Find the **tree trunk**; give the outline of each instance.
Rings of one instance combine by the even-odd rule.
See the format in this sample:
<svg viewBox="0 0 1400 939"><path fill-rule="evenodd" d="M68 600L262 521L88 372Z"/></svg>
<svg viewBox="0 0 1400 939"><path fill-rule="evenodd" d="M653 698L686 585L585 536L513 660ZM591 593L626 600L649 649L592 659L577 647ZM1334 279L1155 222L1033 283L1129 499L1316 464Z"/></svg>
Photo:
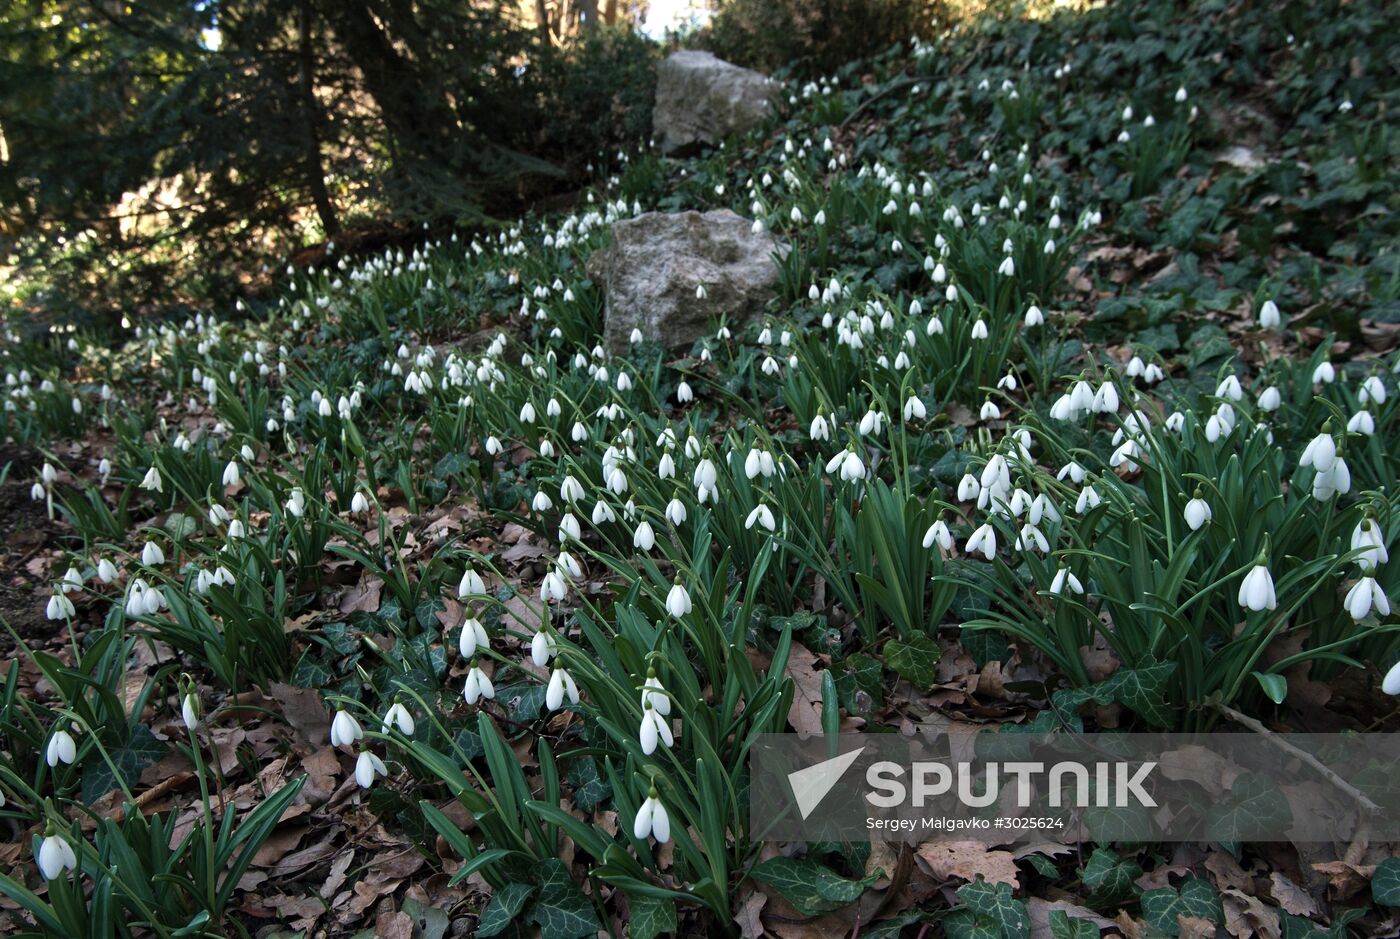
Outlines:
<svg viewBox="0 0 1400 939"><path fill-rule="evenodd" d="M320 123L320 110L314 94L314 74L315 62L312 35L312 21L309 0L301 0L299 7L299 87L304 117L307 180L314 205L328 239L335 239L342 231L326 185L324 166L321 153L321 144L317 130Z"/></svg>

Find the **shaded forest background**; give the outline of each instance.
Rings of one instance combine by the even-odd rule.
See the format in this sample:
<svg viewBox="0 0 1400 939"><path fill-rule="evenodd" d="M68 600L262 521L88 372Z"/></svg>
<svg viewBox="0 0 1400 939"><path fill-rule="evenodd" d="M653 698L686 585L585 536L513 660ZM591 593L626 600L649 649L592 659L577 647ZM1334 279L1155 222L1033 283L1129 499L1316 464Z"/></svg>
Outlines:
<svg viewBox="0 0 1400 939"><path fill-rule="evenodd" d="M707 25L682 37L646 38L635 29L647 10L647 0L12 0L0 14L0 298L33 329L59 322L100 330L124 317L216 308L256 294L271 267L323 257L326 249L359 252L462 228L489 231L534 208L566 204L582 186L644 147L650 132L655 60L682 40L748 66L814 75L931 27L948 9L926 0L723 0L706 5Z"/></svg>

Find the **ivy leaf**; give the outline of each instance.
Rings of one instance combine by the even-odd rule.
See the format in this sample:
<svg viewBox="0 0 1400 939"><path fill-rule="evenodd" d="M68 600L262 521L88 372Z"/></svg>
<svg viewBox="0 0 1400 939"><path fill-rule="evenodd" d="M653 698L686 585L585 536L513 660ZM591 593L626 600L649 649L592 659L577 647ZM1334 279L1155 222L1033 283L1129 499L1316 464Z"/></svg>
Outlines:
<svg viewBox="0 0 1400 939"><path fill-rule="evenodd" d="M1144 718L1150 723L1159 727L1169 727L1172 723L1172 716L1165 703L1167 699L1165 688L1168 680L1178 666L1174 661L1151 664L1133 669L1120 669L1102 685L1110 691L1115 699Z"/></svg>
<svg viewBox="0 0 1400 939"><path fill-rule="evenodd" d="M1098 848L1093 851L1081 874L1082 883L1090 890L1088 901L1094 907L1105 908L1124 903L1131 899L1136 893L1135 881L1143 872L1135 861L1120 859L1111 849Z"/></svg>
<svg viewBox="0 0 1400 939"><path fill-rule="evenodd" d="M1052 939L1097 939L1101 934L1100 928L1092 922L1082 919L1070 919L1065 911L1056 909L1050 912L1048 921L1051 932Z"/></svg>
<svg viewBox="0 0 1400 939"><path fill-rule="evenodd" d="M574 761L565 778L572 787L572 797L574 806L585 813L594 811L602 802L612 795L611 785L600 777L595 761L589 756Z"/></svg>
<svg viewBox="0 0 1400 939"><path fill-rule="evenodd" d="M549 859L540 863L540 892L530 920L540 926L542 939L576 939L594 934L602 928L592 904L573 882L563 862L557 859Z"/></svg>
<svg viewBox="0 0 1400 939"><path fill-rule="evenodd" d="M530 885L516 882L511 882L495 892L479 917L476 935L480 937L491 937L499 934L518 919L528 899L536 888Z"/></svg>
<svg viewBox="0 0 1400 939"><path fill-rule="evenodd" d="M944 921L944 933L950 939L1004 939L999 923L990 916L979 916L964 908L953 911Z"/></svg>
<svg viewBox="0 0 1400 939"><path fill-rule="evenodd" d="M996 924L1002 936L1011 939L1030 936L1030 919L1024 903L1014 898L1011 886L1005 883L991 883L984 880L979 880L958 889L958 896L979 921L985 918Z"/></svg>
<svg viewBox="0 0 1400 939"><path fill-rule="evenodd" d="M1279 837L1291 824L1293 817L1288 801L1271 778L1260 774L1241 773L1232 786L1228 801L1211 807L1206 816L1205 824L1212 840L1231 842L1262 840Z"/></svg>
<svg viewBox="0 0 1400 939"><path fill-rule="evenodd" d="M669 933L674 933L677 929L677 917L674 900L670 899L643 895L637 895L630 900L630 911L629 936L633 939L654 939L658 936Z"/></svg>
<svg viewBox="0 0 1400 939"><path fill-rule="evenodd" d="M1374 901L1378 904L1391 907L1400 907L1400 858L1387 858L1378 865L1371 880L1371 888Z"/></svg>
<svg viewBox="0 0 1400 939"><path fill-rule="evenodd" d="M936 682L936 665L942 653L933 640L923 633L912 633L902 638L893 638L886 642L882 650L886 664L899 675L919 689L927 689Z"/></svg>
<svg viewBox="0 0 1400 939"><path fill-rule="evenodd" d="M136 724L132 728L128 741L119 748L109 750L110 759L120 774L120 783L105 760L95 759L87 761L82 774L80 797L84 803L90 805L105 794L123 783L129 788L139 780L142 771L149 765L164 756L167 750L166 745L157 739L145 724Z"/></svg>
<svg viewBox="0 0 1400 939"><path fill-rule="evenodd" d="M1219 896L1213 887L1204 880L1194 878L1184 883L1179 891L1169 886L1144 892L1141 898L1142 913L1148 924L1171 936L1180 935L1179 916L1200 918L1219 923L1223 921L1223 911Z"/></svg>
<svg viewBox="0 0 1400 939"><path fill-rule="evenodd" d="M750 872L753 878L774 888L803 915L813 916L836 909L852 902L879 876L878 872L860 881L846 880L821 864L810 860L779 857L760 863Z"/></svg>

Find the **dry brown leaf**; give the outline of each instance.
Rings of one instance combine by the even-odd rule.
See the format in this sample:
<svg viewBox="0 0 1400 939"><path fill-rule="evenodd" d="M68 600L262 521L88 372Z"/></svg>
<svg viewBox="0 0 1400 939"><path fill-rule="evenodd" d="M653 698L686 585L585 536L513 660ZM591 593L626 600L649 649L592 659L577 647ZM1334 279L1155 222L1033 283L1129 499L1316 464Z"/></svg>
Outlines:
<svg viewBox="0 0 1400 939"><path fill-rule="evenodd" d="M1203 864L1216 878L1218 888L1246 891L1251 887L1253 881L1229 852L1214 849Z"/></svg>
<svg viewBox="0 0 1400 939"><path fill-rule="evenodd" d="M1291 914L1306 917L1310 917L1318 913L1317 901L1305 890L1282 873L1275 871L1270 876L1272 887L1272 896L1282 909Z"/></svg>
<svg viewBox="0 0 1400 939"><path fill-rule="evenodd" d="M399 911L382 913L376 918L375 935L380 939L413 939L413 920L408 914Z"/></svg>
<svg viewBox="0 0 1400 939"><path fill-rule="evenodd" d="M1227 931L1238 939L1257 936L1261 939L1279 939L1281 928L1278 912L1264 905L1259 899L1234 889L1228 889L1221 892Z"/></svg>
<svg viewBox="0 0 1400 939"><path fill-rule="evenodd" d="M929 865L932 875L941 879L955 877L971 882L980 874L989 882L1010 884L1014 889L1019 886L1019 874L1014 857L1010 851L996 849L981 841L940 840L921 844L916 850L917 856Z"/></svg>
<svg viewBox="0 0 1400 939"><path fill-rule="evenodd" d="M1216 932L1216 924L1210 920L1203 918L1178 915L1177 922L1180 929L1179 935L1180 939L1214 939Z"/></svg>
<svg viewBox="0 0 1400 939"><path fill-rule="evenodd" d="M794 683L794 694L788 717L789 724L800 734L806 736L822 734L821 709L821 674L816 667L820 661L817 656L800 643L793 641L785 673Z"/></svg>
<svg viewBox="0 0 1400 939"><path fill-rule="evenodd" d="M367 574L362 576L359 582L342 595L339 606L340 613L364 612L373 613L379 609L381 602L381 595L384 584L380 578Z"/></svg>
<svg viewBox="0 0 1400 939"><path fill-rule="evenodd" d="M320 745L329 739L330 718L316 691L281 683L273 683L271 687L272 697L280 704L283 717L306 741Z"/></svg>
<svg viewBox="0 0 1400 939"><path fill-rule="evenodd" d="M1101 929L1114 928L1115 923L1085 907L1063 900L1052 901L1036 897L1031 897L1026 900L1026 905L1031 927L1031 939L1052 939L1053 935L1049 922L1051 914L1056 911L1064 912L1070 919L1089 921Z"/></svg>
<svg viewBox="0 0 1400 939"><path fill-rule="evenodd" d="M764 928L760 915L768 899L767 895L758 891L754 891L745 899L741 901L733 920L739 927L742 939L758 939L764 934Z"/></svg>

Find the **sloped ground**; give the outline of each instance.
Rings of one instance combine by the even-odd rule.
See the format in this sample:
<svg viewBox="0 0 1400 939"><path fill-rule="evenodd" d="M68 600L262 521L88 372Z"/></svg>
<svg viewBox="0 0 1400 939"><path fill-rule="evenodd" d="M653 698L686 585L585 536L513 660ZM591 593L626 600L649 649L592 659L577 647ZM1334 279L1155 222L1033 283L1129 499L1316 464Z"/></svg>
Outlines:
<svg viewBox="0 0 1400 939"><path fill-rule="evenodd" d="M1229 727L1222 705L1281 729L1374 730L1395 722L1379 677L1393 662L1395 418L1397 12L1380 3L1271 5L1123 3L1046 22L978 22L790 90L780 117L758 134L681 165L638 153L576 213L299 272L255 315L149 326L120 351L6 346L8 480L2 610L16 633L0 713L7 934L196 934L441 936L469 934L1018 935L1395 935L1400 872L1391 847L1346 833L1335 847L1262 845L784 845L749 840L743 755L750 733L944 725L987 732L1052 719L1090 730ZM615 217L718 205L757 219L791 244L771 317L672 354L644 343L615 358L597 350L602 300L582 268ZM79 871L45 881L33 860L45 835L71 846ZM27 490L40 480L66 520L55 530ZM70 566L73 610L42 615ZM204 805L239 820L239 843L206 823ZM60 730L74 738L73 760L43 758ZM186 698L200 713L193 734L180 716Z"/></svg>

